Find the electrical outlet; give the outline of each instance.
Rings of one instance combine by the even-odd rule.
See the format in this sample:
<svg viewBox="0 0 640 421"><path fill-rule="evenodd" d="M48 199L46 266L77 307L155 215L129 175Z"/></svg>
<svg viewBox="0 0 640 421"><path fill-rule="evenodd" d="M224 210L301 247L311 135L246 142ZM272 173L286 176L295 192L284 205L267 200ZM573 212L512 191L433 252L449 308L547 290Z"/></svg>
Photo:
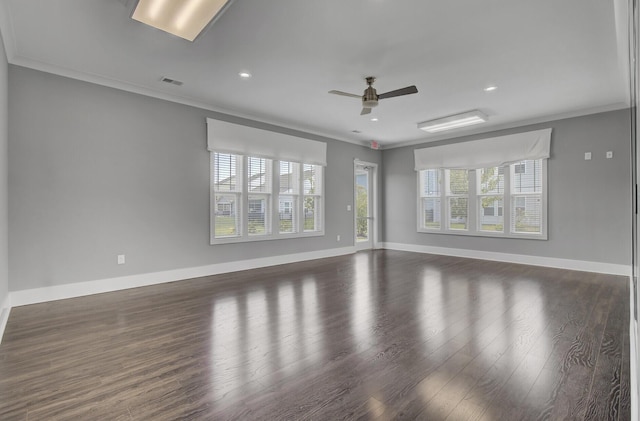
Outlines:
<svg viewBox="0 0 640 421"><path fill-rule="evenodd" d="M347 211L351 211L351 205L347 205Z"/></svg>
<svg viewBox="0 0 640 421"><path fill-rule="evenodd" d="M337 242L340 242L341 241L341 237L338 233L337 238Z"/></svg>
<svg viewBox="0 0 640 421"><path fill-rule="evenodd" d="M590 152L585 152L584 157L585 160L591 160L592 158L592 153Z"/></svg>
<svg viewBox="0 0 640 421"><path fill-rule="evenodd" d="M125 255L123 254L117 256L117 264L120 265L125 264Z"/></svg>
<svg viewBox="0 0 640 421"><path fill-rule="evenodd" d="M606 154L606 158L609 159L613 158L613 152L611 151L607 151Z"/></svg>

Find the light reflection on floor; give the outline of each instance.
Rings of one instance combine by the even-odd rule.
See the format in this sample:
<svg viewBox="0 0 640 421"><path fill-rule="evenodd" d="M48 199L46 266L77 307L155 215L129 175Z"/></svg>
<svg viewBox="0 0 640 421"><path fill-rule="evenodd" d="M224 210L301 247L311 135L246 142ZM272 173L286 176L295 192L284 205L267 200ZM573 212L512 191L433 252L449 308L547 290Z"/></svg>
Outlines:
<svg viewBox="0 0 640 421"><path fill-rule="evenodd" d="M224 296L213 301L211 344L211 377L214 400L222 399L239 387L255 380L255 388L262 387L259 380L265 377L275 381L295 374L318 363L322 357L323 339L323 326L319 321L318 292L315 277L308 276L298 281L283 281L277 287L277 299L268 301L265 288L251 289L233 297ZM244 313L247 317L240 317L239 313Z"/></svg>
<svg viewBox="0 0 640 421"><path fill-rule="evenodd" d="M521 278L494 276L460 276L453 271L426 264L412 275L388 279L378 265L380 256L367 252L354 254L351 271L338 272L339 278L328 281L323 276L334 276L329 270L322 276L302 276L296 279L284 279L271 285L248 288L231 297L222 296L213 300L211 347L212 384L216 401L225 398L237 388L259 390L265 384L286 384L287 379L319 368L337 353L350 352L358 356L357 361L364 364L381 357L396 358L377 346L393 340L394 332L383 326L391 321L408 334L415 332L415 340L409 353L422 357L428 366L430 357L446 363L420 381L414 390L421 404L430 407L430 416L444 417L452 411L451 402L462 402L461 407L484 407L486 398L471 393L474 387L492 376L502 376L515 397L525 397L538 378L553 345L547 331L546 298L540 283ZM381 414L386 411L385 403L390 397L384 386L384 378L374 374L361 382L369 397L367 405L372 413ZM336 326L328 309L349 314L345 324ZM341 283L343 292L328 298L326 282ZM410 373L411 367L400 364L398 368ZM513 372L503 373L505 367L514 367ZM339 340L344 342L325 341L327 336ZM407 288L414 290L407 296Z"/></svg>
<svg viewBox="0 0 640 421"><path fill-rule="evenodd" d="M370 276L370 260L368 254L361 253L356 256L354 283L354 289L352 294L351 317L351 323L352 329L355 339L355 345L356 349L363 349L373 344L373 311L372 306L376 304L372 297L372 280Z"/></svg>

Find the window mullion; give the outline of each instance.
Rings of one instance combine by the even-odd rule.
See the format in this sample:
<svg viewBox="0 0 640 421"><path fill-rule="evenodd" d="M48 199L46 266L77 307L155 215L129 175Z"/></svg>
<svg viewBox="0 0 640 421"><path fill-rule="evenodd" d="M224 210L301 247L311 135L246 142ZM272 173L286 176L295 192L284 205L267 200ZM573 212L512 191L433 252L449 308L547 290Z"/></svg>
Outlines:
<svg viewBox="0 0 640 421"><path fill-rule="evenodd" d="M304 234L304 200L305 196L304 191L304 163L300 163L298 166L298 189L299 199L297 205L297 214L298 216L296 222L296 232L300 234Z"/></svg>
<svg viewBox="0 0 640 421"><path fill-rule="evenodd" d="M423 213L424 213L423 208L423 199L422 195L423 189L422 185L423 171L417 171L417 199L418 197L417 204L416 212L417 218L417 230L420 231L425 228L424 218Z"/></svg>
<svg viewBox="0 0 640 421"><path fill-rule="evenodd" d="M249 178L247 173L249 169L248 161L248 157L244 154L242 157L242 168L237 171L240 179L242 206L240 210L241 214L241 217L239 221L239 229L241 234L240 237L244 239L248 239L248 217L249 201L248 197L250 192L249 193L248 182Z"/></svg>
<svg viewBox="0 0 640 421"><path fill-rule="evenodd" d="M441 187L441 212L441 225L443 231L449 231L450 220L449 213L449 200L448 196L449 176L449 172L446 170L440 170L442 174L442 180L443 184Z"/></svg>
<svg viewBox="0 0 640 421"><path fill-rule="evenodd" d="M469 232L473 233L477 232L477 221L478 217L476 195L478 182L477 175L481 172L475 169L467 171L468 179L468 192L467 207L468 205L467 214L467 228Z"/></svg>
<svg viewBox="0 0 640 421"><path fill-rule="evenodd" d="M272 176L271 185L271 196L269 205L271 212L271 232L270 236L275 237L280 236L280 211L279 207L280 199L280 180L281 176L280 171L280 161L276 160L272 160L272 168L271 172Z"/></svg>
<svg viewBox="0 0 640 421"><path fill-rule="evenodd" d="M507 165L504 170L504 186L503 209L503 226L504 234L508 236L512 234L511 215L512 210L512 206L511 191L512 193L511 184L513 172L512 169L512 165Z"/></svg>
<svg viewBox="0 0 640 421"><path fill-rule="evenodd" d="M548 231L548 213L547 215L548 209L548 159L542 159L541 166L542 175L541 173L542 181L541 204L542 208L541 209L541 233L546 239Z"/></svg>
<svg viewBox="0 0 640 421"><path fill-rule="evenodd" d="M216 154L212 152L210 154L210 184L209 188L210 200L210 243L214 242L216 235L216 202L215 175L214 175L217 170L217 166L215 164L215 158Z"/></svg>

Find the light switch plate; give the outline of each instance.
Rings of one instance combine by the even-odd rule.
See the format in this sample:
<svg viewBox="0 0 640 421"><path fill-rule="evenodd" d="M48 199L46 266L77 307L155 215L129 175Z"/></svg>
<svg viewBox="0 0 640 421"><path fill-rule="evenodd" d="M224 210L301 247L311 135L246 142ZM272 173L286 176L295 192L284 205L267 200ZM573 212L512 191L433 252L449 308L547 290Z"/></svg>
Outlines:
<svg viewBox="0 0 640 421"><path fill-rule="evenodd" d="M585 160L591 160L592 158L592 153L590 152L585 152L584 157Z"/></svg>

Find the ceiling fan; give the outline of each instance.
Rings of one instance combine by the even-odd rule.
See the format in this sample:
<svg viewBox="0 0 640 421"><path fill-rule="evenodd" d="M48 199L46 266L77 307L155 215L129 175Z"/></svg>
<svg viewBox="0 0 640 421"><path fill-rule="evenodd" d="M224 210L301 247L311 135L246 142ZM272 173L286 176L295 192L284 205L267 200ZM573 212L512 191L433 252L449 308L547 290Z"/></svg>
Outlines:
<svg viewBox="0 0 640 421"><path fill-rule="evenodd" d="M361 115L370 114L372 108L378 106L378 100L399 96L418 93L418 91L415 85L391 91L378 95L375 88L371 87L375 81L375 77L371 76L365 78L368 85L362 96L341 91L335 90L328 91L329 93L348 97L361 98L363 107Z"/></svg>

